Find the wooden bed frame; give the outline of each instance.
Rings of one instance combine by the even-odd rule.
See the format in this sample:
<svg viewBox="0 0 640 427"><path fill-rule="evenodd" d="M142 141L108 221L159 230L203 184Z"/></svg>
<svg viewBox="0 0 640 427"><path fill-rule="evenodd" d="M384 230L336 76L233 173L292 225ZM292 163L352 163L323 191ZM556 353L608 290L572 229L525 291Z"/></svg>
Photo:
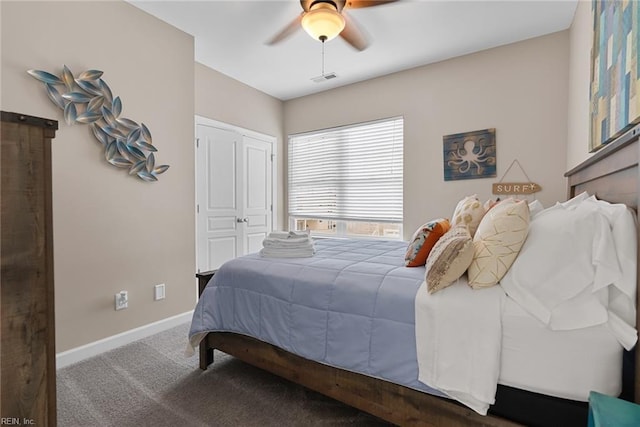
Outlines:
<svg viewBox="0 0 640 427"><path fill-rule="evenodd" d="M398 425L463 427L474 426L493 426L497 427L516 426L520 424L492 415L482 416L455 401L431 395L382 380L332 367L302 358L269 344L238 334L223 332L210 332L200 345L200 368L204 370L213 362L213 350L217 349L248 363ZM594 194L600 199L615 203L624 203L638 212L639 201L640 173L638 166L640 125L632 129L585 161L565 174L568 179L568 198L585 191ZM634 400L640 404L640 368L633 373ZM200 295L215 272L197 273ZM640 366L640 352L635 353L635 366ZM640 326L640 309L636 323ZM640 296L636 306L640 307Z"/></svg>

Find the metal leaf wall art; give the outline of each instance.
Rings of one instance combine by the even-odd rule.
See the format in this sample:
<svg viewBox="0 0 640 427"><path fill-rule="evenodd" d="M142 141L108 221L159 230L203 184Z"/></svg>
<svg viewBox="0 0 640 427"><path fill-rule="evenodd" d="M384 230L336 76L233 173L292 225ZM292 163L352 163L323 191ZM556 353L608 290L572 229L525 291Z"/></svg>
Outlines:
<svg viewBox="0 0 640 427"><path fill-rule="evenodd" d="M89 125L95 137L104 148L106 160L116 167L128 169L130 175L136 175L144 181L157 181L157 176L165 172L170 166L164 165L156 166L154 152L158 151L152 144L151 133L145 124L121 117L122 105L120 97L114 98L110 88L102 78L103 72L98 70L87 70L75 77L65 64L60 77L45 71L37 70L28 70L29 75L44 83L47 94L54 104L63 110L64 118L67 124L82 123Z"/></svg>

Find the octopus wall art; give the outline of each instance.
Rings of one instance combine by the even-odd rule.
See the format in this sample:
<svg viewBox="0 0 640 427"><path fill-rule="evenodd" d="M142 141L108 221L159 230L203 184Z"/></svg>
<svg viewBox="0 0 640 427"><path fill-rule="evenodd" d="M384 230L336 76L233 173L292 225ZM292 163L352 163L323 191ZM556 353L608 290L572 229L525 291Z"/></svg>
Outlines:
<svg viewBox="0 0 640 427"><path fill-rule="evenodd" d="M495 128L448 135L443 136L444 174L445 181L467 179L494 177L496 176L496 161Z"/></svg>

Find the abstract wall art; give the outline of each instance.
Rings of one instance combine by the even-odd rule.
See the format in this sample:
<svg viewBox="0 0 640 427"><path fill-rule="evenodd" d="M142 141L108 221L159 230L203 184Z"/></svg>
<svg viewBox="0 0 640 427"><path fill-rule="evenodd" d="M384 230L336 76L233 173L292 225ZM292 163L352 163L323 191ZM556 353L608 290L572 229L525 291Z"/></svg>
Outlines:
<svg viewBox="0 0 640 427"><path fill-rule="evenodd" d="M640 121L640 69L638 62L640 55L640 1L597 1L593 0L592 5L594 27L591 57L590 112L590 135L589 150L595 151L616 138Z"/></svg>
<svg viewBox="0 0 640 427"><path fill-rule="evenodd" d="M157 181L157 176L165 172L170 166L164 165L155 166L155 153L157 149L152 144L151 133L146 125L121 116L122 110L122 103L119 96L114 97L110 88L102 78L103 72L98 70L87 70L75 77L65 64L60 76L41 70L27 70L29 74L44 84L47 95L56 106L63 110L64 119L69 126L76 123L88 124L96 138L104 149L107 162L116 167L127 169L130 175L135 175L145 181Z"/></svg>

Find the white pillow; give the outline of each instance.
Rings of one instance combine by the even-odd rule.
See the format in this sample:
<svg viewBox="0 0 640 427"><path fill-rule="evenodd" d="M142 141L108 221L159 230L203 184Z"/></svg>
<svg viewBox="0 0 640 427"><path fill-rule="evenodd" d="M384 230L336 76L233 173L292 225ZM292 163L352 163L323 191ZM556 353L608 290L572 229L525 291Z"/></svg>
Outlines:
<svg viewBox="0 0 640 427"><path fill-rule="evenodd" d="M589 198L590 196L587 192L583 192L579 194L568 200L564 202L559 202L558 204L562 205L563 207L567 207L567 208L576 206L580 204L583 201Z"/></svg>
<svg viewBox="0 0 640 427"><path fill-rule="evenodd" d="M527 236L529 225L529 211L528 204L525 200L517 201L512 198L509 198L500 202L488 211L483 217L473 238L474 252L473 260L468 269L468 284L475 289L489 287L497 284L514 262Z"/></svg>
<svg viewBox="0 0 640 427"><path fill-rule="evenodd" d="M526 310L552 329L571 329L603 323L607 321L607 310L602 304L602 295L593 293L620 279L622 275L611 230L605 217L587 204L580 203L568 207L560 203L538 214L530 223L529 234L518 256L500 282L506 293Z"/></svg>
<svg viewBox="0 0 640 427"><path fill-rule="evenodd" d="M529 208L529 214L531 219L536 215L544 210L544 207L542 203L538 200L534 200L528 204Z"/></svg>

